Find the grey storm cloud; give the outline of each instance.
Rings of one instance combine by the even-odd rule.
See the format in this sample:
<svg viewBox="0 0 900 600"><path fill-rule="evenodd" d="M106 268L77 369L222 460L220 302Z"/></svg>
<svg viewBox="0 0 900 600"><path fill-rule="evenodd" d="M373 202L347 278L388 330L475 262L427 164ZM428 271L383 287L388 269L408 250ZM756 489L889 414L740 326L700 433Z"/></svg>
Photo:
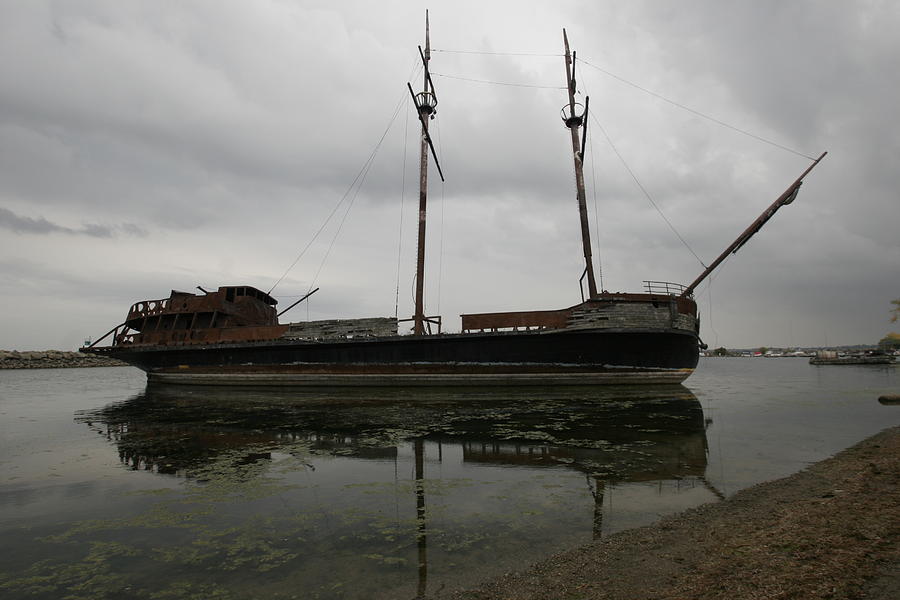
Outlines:
<svg viewBox="0 0 900 600"><path fill-rule="evenodd" d="M447 182L429 175L427 303L451 325L461 312L553 308L577 302L581 260L570 143L558 112L563 103L562 27L578 54L579 101L590 94L591 117L586 164L590 220L606 289L636 291L644 278L688 283L809 164L807 157L830 151L791 206L784 209L698 292L705 341L719 346L868 341L890 328L885 307L900 294L900 244L897 240L900 136L894 113L900 102L900 85L889 75L900 70L900 3L724 0L523 3L510 1L438 0L430 7L433 75L440 101L432 132ZM321 228L318 240L274 293L299 294L314 280L323 287L305 310L322 318L408 313L414 259L419 139L406 85L422 86L417 45L423 42L424 9L416 1L296 0L154 2L13 0L0 3L0 201L0 257L0 293L47 327L42 334L0 315L0 330L22 347L59 345L52 337L80 317L73 341L108 327L130 301L164 296L169 289L244 283L268 288ZM54 265L38 287L55 291L35 301L14 283L29 281L40 265ZM66 309L66 324L52 323L60 298L79 298L87 286L98 301Z"/></svg>
<svg viewBox="0 0 900 600"><path fill-rule="evenodd" d="M54 223L42 217L33 218L19 215L8 209L0 207L0 227L7 229L19 234L51 234L58 233L108 239L115 237L120 233L133 236L147 236L146 230L138 225L127 223L113 226L96 224L84 224L76 228L64 226Z"/></svg>

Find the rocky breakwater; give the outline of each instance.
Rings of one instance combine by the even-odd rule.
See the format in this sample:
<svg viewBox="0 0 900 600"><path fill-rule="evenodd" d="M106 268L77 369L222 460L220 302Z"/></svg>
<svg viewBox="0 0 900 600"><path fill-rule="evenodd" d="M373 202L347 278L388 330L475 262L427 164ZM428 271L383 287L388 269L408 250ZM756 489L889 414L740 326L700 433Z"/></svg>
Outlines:
<svg viewBox="0 0 900 600"><path fill-rule="evenodd" d="M0 350L0 369L68 368L125 366L125 363L115 359L74 352L56 350L34 351L10 351Z"/></svg>

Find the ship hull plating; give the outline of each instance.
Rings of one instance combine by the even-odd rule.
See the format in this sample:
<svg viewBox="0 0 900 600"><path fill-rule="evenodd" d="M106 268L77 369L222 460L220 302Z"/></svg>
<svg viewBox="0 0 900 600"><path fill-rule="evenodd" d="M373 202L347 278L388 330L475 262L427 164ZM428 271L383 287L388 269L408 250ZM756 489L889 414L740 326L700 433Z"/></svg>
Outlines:
<svg viewBox="0 0 900 600"><path fill-rule="evenodd" d="M278 341L208 345L128 346L109 347L103 354L123 360L148 372L150 381L202 385L335 385L339 386L436 385L532 385L645 384L678 383L690 375L698 362L698 337L692 332L676 329L617 330L589 329L583 330L504 332L410 336L322 341Z"/></svg>

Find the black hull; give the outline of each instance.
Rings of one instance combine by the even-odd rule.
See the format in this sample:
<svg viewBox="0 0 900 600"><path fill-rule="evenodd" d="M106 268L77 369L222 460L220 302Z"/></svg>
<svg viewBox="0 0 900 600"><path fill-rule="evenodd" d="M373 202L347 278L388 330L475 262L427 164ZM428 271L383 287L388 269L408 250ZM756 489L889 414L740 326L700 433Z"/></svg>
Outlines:
<svg viewBox="0 0 900 600"><path fill-rule="evenodd" d="M114 357L147 371L151 380L197 384L223 383L233 385L462 385L676 383L686 379L697 365L699 353L697 334L679 329L582 329L570 330L456 334L321 341L278 341L204 345L160 346L118 346L93 350L99 354Z"/></svg>

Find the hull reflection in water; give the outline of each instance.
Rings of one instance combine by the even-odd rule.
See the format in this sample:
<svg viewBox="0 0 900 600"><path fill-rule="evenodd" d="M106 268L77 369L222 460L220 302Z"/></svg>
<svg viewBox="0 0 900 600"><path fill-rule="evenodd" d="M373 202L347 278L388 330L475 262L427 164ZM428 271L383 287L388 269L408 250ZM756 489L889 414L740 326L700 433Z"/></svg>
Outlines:
<svg viewBox="0 0 900 600"><path fill-rule="evenodd" d="M688 389L681 386L640 389L497 390L492 388L467 392L407 389L315 391L227 390L220 388L188 388L150 385L144 392L128 401L78 415L77 419L99 429L118 445L122 460L137 469L190 476L190 470L220 452L303 441L313 450L363 458L384 459L396 456L397 446L419 438L462 447L464 461L527 466L562 466L606 478L611 482L702 477L706 466L706 424L700 403Z"/></svg>
<svg viewBox="0 0 900 600"><path fill-rule="evenodd" d="M103 434L117 447L121 461L134 469L178 476L197 482L234 479L246 487L264 489L276 474L285 474L285 459L294 463L287 470L318 469L315 475L328 479L348 470L335 465L335 460L353 461L357 470L393 462L394 481L385 482L404 495L407 514L397 516L415 524L389 538L406 537L406 543L364 553L365 557L396 557L381 566L392 572L407 564L406 580L385 588L385 597L406 593L425 594L427 582L436 588L454 584L460 570L484 568L484 548L448 549L455 534L447 503L452 485L469 485L470 492L456 499L460 505L487 492L474 486L498 487L495 480L482 480L482 473L501 474L512 499L469 508L479 516L458 529L478 531L486 518L483 513L510 511L516 503L546 502L545 496L564 493L581 497L580 504L594 507L582 515L582 530L597 538L603 531L604 497L612 487L638 482L691 480L719 495L706 483L707 445L704 414L696 397L683 386L636 389L632 387L614 388L425 390L421 389L339 390L265 390L148 386L144 393L124 402L77 415L77 419ZM507 570L500 548L513 547L508 531L497 533L490 544L493 564ZM567 472L571 490L550 491L560 485L540 484L543 472ZM322 544L304 542L303 549L291 548L292 562L302 561L310 549L316 552L318 561L329 559ZM370 511L372 498L364 498L349 511ZM532 519L554 522L570 515L550 514ZM309 511L308 498L296 497L297 510ZM410 468L403 486L398 461ZM331 557L336 563L345 559L346 548ZM429 540L436 544L437 554L429 555ZM563 540L551 540L547 547L559 547ZM343 485L360 485L358 476ZM266 510L250 505L243 510Z"/></svg>

